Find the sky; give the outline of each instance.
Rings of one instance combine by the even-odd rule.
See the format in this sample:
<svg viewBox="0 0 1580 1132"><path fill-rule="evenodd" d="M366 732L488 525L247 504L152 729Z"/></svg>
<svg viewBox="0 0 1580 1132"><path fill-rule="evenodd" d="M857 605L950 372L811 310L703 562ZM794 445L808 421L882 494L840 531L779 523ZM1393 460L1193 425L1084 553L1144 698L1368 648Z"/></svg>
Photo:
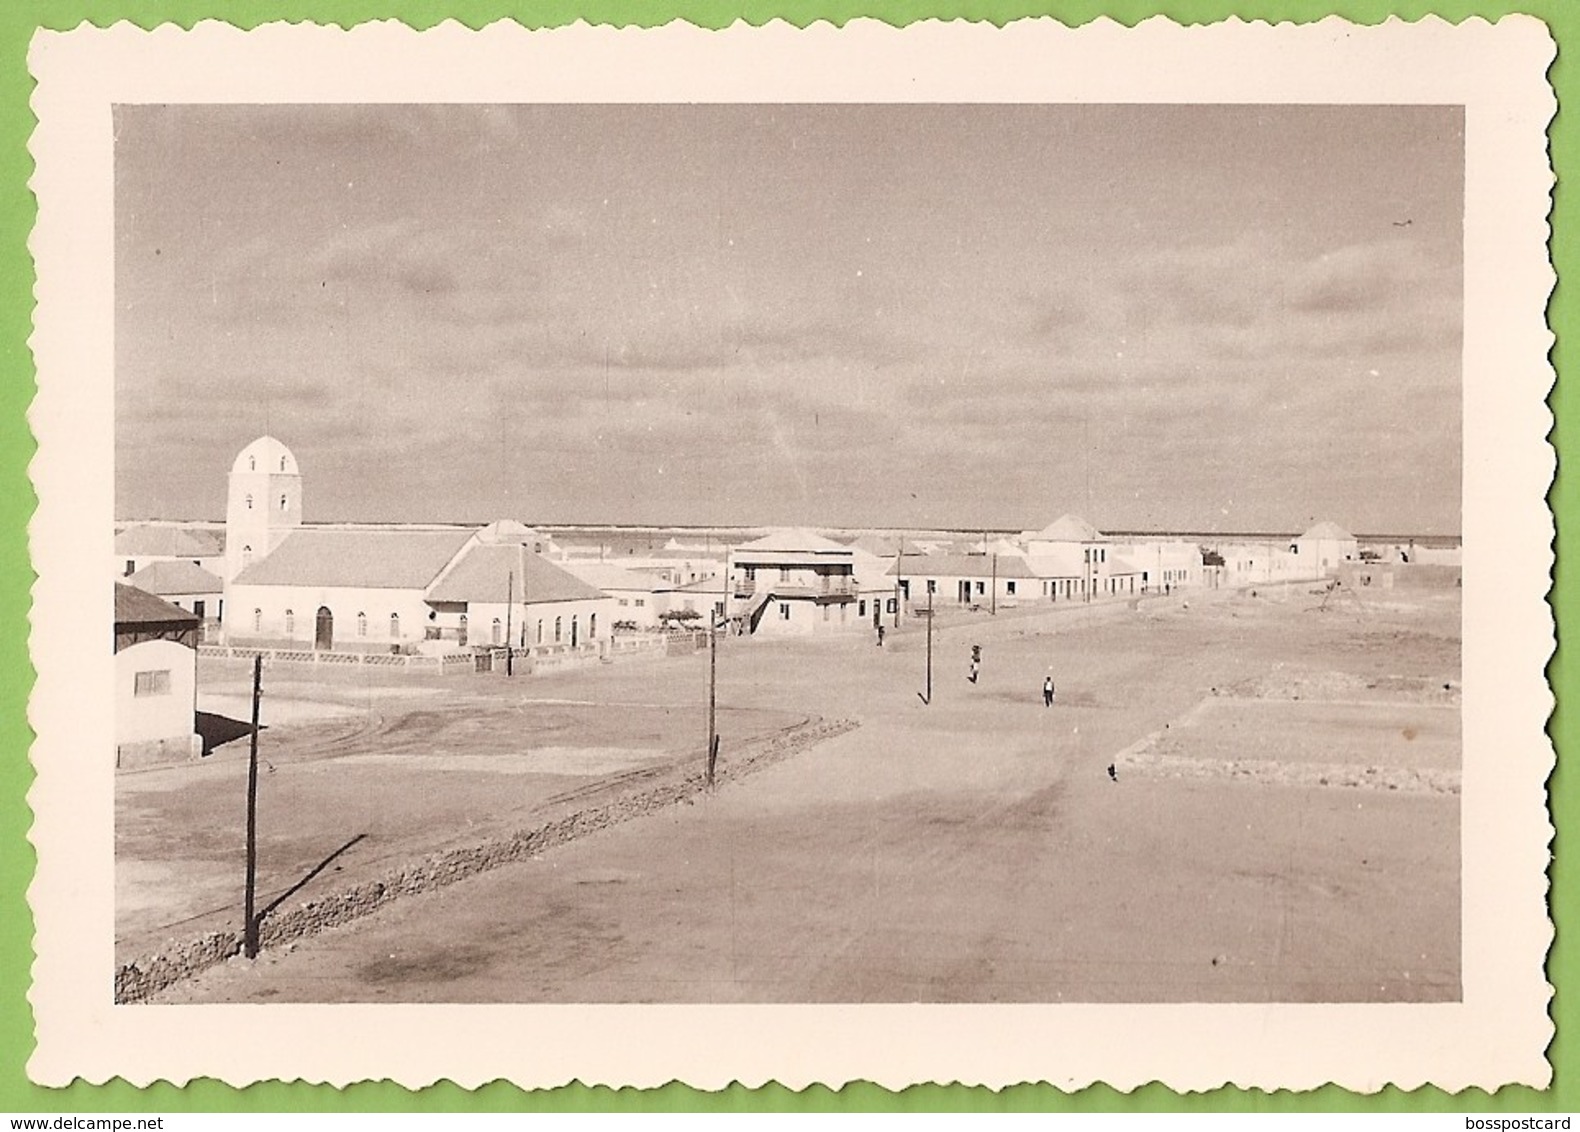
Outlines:
<svg viewBox="0 0 1580 1132"><path fill-rule="evenodd" d="M1032 529L1071 511L1108 530L1295 531L1326 518L1358 532L1448 534L1460 531L1463 117L1459 107L834 105L530 106L121 106L116 108L116 501L118 518L220 518L233 455L257 435L275 435L299 457L307 521L422 521Z"/></svg>

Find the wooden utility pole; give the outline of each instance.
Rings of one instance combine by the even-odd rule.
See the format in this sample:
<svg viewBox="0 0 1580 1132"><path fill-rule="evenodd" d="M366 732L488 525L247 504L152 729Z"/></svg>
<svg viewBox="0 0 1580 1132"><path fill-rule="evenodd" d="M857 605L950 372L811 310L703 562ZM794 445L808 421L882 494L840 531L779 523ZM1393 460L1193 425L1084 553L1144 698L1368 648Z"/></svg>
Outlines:
<svg viewBox="0 0 1580 1132"><path fill-rule="evenodd" d="M933 611L932 590L928 589L927 621L926 680L926 692L925 701L930 704L932 688L932 652L933 630Z"/></svg>
<svg viewBox="0 0 1580 1132"><path fill-rule="evenodd" d="M899 539L897 557L895 593L895 603L893 627L898 629L900 622L900 612L903 601L903 576L904 540L902 535Z"/></svg>
<svg viewBox="0 0 1580 1132"><path fill-rule="evenodd" d="M715 779L715 770L719 741L716 729L716 667L717 613L713 611L710 615L709 642L709 691L708 714L708 752L706 781L709 788L713 786Z"/></svg>
<svg viewBox="0 0 1580 1132"><path fill-rule="evenodd" d="M253 688L246 821L246 864L244 914L244 951L247 958L256 958L259 948L259 935L255 912L257 847L256 842L256 816L258 769L258 749L261 691L261 653L254 657Z"/></svg>
<svg viewBox="0 0 1580 1132"><path fill-rule="evenodd" d="M991 557L992 565L992 578L990 586L990 613L996 616L996 593L997 589L996 568L996 560L997 556L995 552Z"/></svg>
<svg viewBox="0 0 1580 1132"><path fill-rule="evenodd" d="M506 620L504 642L506 650L506 676L513 676L513 651L511 645L513 599L514 595L513 584L514 573L507 573L507 599Z"/></svg>
<svg viewBox="0 0 1580 1132"><path fill-rule="evenodd" d="M521 638L523 647L527 652L526 658L529 662L528 670L530 675L533 670L531 662L530 647L528 640L531 622L530 615L530 600L528 584L530 563L525 560L525 554L523 549L518 549L518 559L523 577L522 595L523 599L523 623L521 629Z"/></svg>

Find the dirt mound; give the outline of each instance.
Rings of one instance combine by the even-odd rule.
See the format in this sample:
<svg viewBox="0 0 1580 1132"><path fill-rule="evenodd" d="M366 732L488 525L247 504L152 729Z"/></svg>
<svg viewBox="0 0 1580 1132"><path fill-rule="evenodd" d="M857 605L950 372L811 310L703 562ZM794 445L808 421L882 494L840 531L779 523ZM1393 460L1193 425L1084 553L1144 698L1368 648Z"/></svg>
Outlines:
<svg viewBox="0 0 1580 1132"><path fill-rule="evenodd" d="M1337 763L1324 764L1290 763L1271 760L1236 760L1185 756L1143 751L1127 755L1116 768L1120 774L1134 773L1156 778L1229 779L1265 785L1352 789L1457 795L1460 791L1460 773L1442 768L1390 767Z"/></svg>

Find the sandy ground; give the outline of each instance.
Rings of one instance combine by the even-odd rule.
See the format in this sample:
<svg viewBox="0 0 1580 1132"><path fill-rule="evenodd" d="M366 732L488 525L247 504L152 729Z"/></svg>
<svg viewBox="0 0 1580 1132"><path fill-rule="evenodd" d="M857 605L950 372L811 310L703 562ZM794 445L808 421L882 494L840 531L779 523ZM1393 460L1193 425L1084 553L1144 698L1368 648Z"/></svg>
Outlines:
<svg viewBox="0 0 1580 1132"><path fill-rule="evenodd" d="M235 960L164 992L157 1001L901 1002L906 1001L1421 1001L1459 997L1458 593L1422 591L1320 612L1304 586L1284 593L1163 599L1096 612L1037 609L942 617L935 640L934 701L922 704L924 634L909 623L880 650L867 637L811 642L729 641L719 657L726 751L734 733L812 716L859 719L860 727L700 799L434 892L248 962ZM478 721L452 725L476 742L516 711L532 751L571 748L570 732L599 752L681 751L665 720L696 730L707 659L703 656L528 682L450 684ZM300 841L323 788L353 798L403 754L484 756L463 742L374 727L332 758L303 757L300 793L270 820ZM423 791L399 790L404 822L454 828L497 803L503 771L446 768L422 758ZM524 696L672 705L559 718ZM123 842L123 867L172 866L168 842L147 829ZM563 780L549 773L525 775L521 790L553 791ZM965 681L971 642L985 649L980 682ZM200 804L192 803L181 838L201 841ZM1044 709L1039 688L1050 671L1059 685L1057 705ZM366 809L357 821L326 825L323 842L374 819ZM142 790L123 784L122 814L137 814ZM171 885L189 888L188 853ZM431 698L412 705L414 717L439 710ZM128 899L122 924L141 914Z"/></svg>
<svg viewBox="0 0 1580 1132"><path fill-rule="evenodd" d="M335 672L314 682L285 667L265 672L260 745L258 907L264 907L322 865L322 871L291 895L305 899L352 879L373 876L425 853L513 832L623 775L632 776L699 754L705 747L706 723L695 696L656 660L561 676L509 680L489 675L421 677L393 686L369 682L387 674ZM117 955L120 960L151 953L167 942L241 924L248 739L243 734L200 761L123 773L117 776ZM250 672L243 664L208 664L200 685L199 711L250 720ZM719 724L741 739L770 733L805 718L788 712L729 706ZM585 697L590 689L606 698L602 705Z"/></svg>

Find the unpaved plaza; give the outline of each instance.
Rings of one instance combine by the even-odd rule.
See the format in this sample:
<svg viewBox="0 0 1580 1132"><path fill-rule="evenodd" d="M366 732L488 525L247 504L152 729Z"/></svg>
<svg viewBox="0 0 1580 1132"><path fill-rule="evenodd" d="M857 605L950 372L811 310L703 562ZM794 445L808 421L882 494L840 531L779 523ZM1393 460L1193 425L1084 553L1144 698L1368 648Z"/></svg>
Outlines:
<svg viewBox="0 0 1580 1132"><path fill-rule="evenodd" d="M721 642L718 673L725 762L753 739L810 719L853 721L859 726L693 797L421 895L403 898L351 923L215 967L162 992L155 1001L675 1002L1442 1001L1460 997L1459 596L1456 589L1401 589L1321 606L1315 585L1265 591L939 616L931 704L923 704L924 622L910 619L878 649L872 639ZM618 794L633 768L693 766L703 755L706 653L509 682L487 674L376 688L299 689L298 718L265 731L261 855L275 892L349 841L335 861L287 898L302 902L399 858L503 830L601 789ZM233 922L239 900L244 741L224 746L209 764L118 778L118 946L123 955L146 952L176 921ZM984 647L979 683L966 681L971 643ZM236 673L205 693L231 696L244 686ZM1043 707L1041 682L1053 674L1057 703Z"/></svg>

